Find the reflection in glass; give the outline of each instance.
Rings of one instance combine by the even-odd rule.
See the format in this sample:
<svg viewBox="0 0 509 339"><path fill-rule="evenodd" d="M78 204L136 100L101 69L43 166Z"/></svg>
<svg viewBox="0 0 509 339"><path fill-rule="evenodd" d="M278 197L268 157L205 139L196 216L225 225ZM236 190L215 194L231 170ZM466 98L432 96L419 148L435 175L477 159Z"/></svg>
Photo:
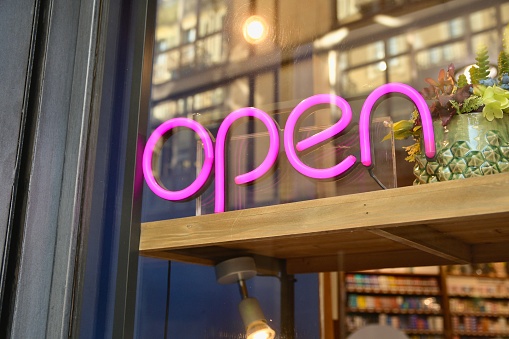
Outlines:
<svg viewBox="0 0 509 339"><path fill-rule="evenodd" d="M500 8L501 18L503 23L508 23L509 21L509 3L507 3L500 6Z"/></svg>
<svg viewBox="0 0 509 339"><path fill-rule="evenodd" d="M159 0L156 33L156 46L154 58L154 64L153 83L159 84L182 77L183 74L187 75L195 72L194 70L222 63L226 60L226 51L223 39L223 27L227 9L226 2L222 0L210 1L186 0Z"/></svg>
<svg viewBox="0 0 509 339"><path fill-rule="evenodd" d="M482 42L495 46L500 40L501 27L509 21L509 4L489 4L482 1L461 0L441 1L411 0L337 0L316 2L301 0L234 0L159 0L153 72L152 113L148 133L164 121L176 117L188 117L207 127L214 136L221 121L231 112L241 107L255 106L271 114L282 129L292 108L303 99L317 93L330 93L345 97L357 115L365 98L373 89L389 81L407 83L418 89L424 86L423 79L436 75L437 71L452 62L459 68L471 58L478 43ZM238 315L236 304L215 304L214 296L224 294L212 288L206 278L206 268L190 268L172 263L172 299L168 311L169 337L184 337L191 327L196 338L237 337L244 329L231 328L232 318ZM240 209L380 189L359 165L343 179L330 182L317 182L302 177L292 169L285 157L281 155L277 169L253 185L232 187L229 198L229 209ZM180 131L164 144L154 169L168 188L177 189L192 182L199 170L201 150L194 133ZM263 161L268 146L266 130L256 122L247 120L236 125L231 134L228 164L231 174L244 173ZM177 204L161 200L145 190L143 204L144 221L211 213L214 201L210 191L205 191L199 200ZM303 161L317 167L328 167L357 152L356 125L335 140L301 156ZM377 131L374 140L381 140L391 120L408 119L413 106L403 99L392 97L378 105L373 125ZM301 139L312 135L336 122L341 113L325 108L305 118L296 134ZM395 187L395 161L404 158L399 144L394 145L374 142L378 155L386 159L385 168L377 175L389 187ZM255 46L245 41L241 25L252 15L263 16L271 30L264 42ZM303 321L294 324L301 329L300 338L318 338L318 311L313 307L306 320L311 319L311 330L306 329ZM193 307L175 295L189 291L189 271L200 277L193 282L199 299L193 299ZM277 300L280 286L275 281L270 287L257 285L266 299ZM315 284L305 284L301 299L316 302L317 288ZM380 13L402 24L398 28L376 23L373 18ZM413 180L411 170L407 179L404 170L398 170L398 184L407 185ZM275 303L271 317L276 329L280 321L277 316L280 305ZM484 9L475 13L466 6L467 2ZM307 304L294 312L302 319ZM210 325L217 316L220 325ZM195 317L198 306L203 317ZM328 44L315 44L326 39ZM218 315L217 308L225 312Z"/></svg>
<svg viewBox="0 0 509 339"><path fill-rule="evenodd" d="M341 79L344 96L353 96L361 94L368 94L377 87L385 83L385 71L380 69L378 62L367 66L353 69L343 74Z"/></svg>
<svg viewBox="0 0 509 339"><path fill-rule="evenodd" d="M452 61L456 63L461 63L462 60L468 58L468 55L465 55L466 45L464 41L458 41L460 42L450 43L446 45L427 49L421 51L417 53L416 58L417 66L421 69L428 69L432 67L437 67L437 66L442 68Z"/></svg>
<svg viewBox="0 0 509 339"><path fill-rule="evenodd" d="M495 30L491 30L484 33L477 34L472 37L472 46L475 51L482 46L486 46L491 57L490 60L493 64L497 63L498 52L499 48L498 44L499 38L499 33Z"/></svg>
<svg viewBox="0 0 509 339"><path fill-rule="evenodd" d="M440 43L448 40L455 37L459 37L462 32L463 22L464 21L462 18L458 18L449 22L443 22L417 30L413 34L413 47L418 49L426 47Z"/></svg>
<svg viewBox="0 0 509 339"><path fill-rule="evenodd" d="M400 57L392 58L389 61L388 67L389 73L389 82L395 82L410 83L412 80L412 76L410 59L408 55L405 55Z"/></svg>
<svg viewBox="0 0 509 339"><path fill-rule="evenodd" d="M377 41L377 42L366 45L361 46L351 50L348 53L350 64L352 66L363 64L371 61L378 60L384 58L385 54L384 49L384 41Z"/></svg>
<svg viewBox="0 0 509 339"><path fill-rule="evenodd" d="M495 26L497 22L497 17L495 8L491 8L484 10L475 12L469 15L469 19L472 32L478 32Z"/></svg>
<svg viewBox="0 0 509 339"><path fill-rule="evenodd" d="M398 36L392 37L388 39L387 44L388 51L389 55L396 55L408 51L408 44L407 39L405 35L400 35Z"/></svg>

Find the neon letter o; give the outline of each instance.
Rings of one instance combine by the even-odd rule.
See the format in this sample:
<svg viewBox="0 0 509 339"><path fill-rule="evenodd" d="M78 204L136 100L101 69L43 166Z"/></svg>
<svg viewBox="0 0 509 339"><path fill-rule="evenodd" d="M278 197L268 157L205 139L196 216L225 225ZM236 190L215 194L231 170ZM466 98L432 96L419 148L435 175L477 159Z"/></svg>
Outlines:
<svg viewBox="0 0 509 339"><path fill-rule="evenodd" d="M207 130L197 122L186 118L175 118L165 122L155 129L147 141L143 155L142 166L144 175L148 186L155 194L164 199L174 201L179 201L187 199L191 197L199 191L204 185L208 179L213 167L214 155L214 149L212 140ZM177 191L171 191L163 188L153 174L152 167L153 153L160 138L176 127L185 127L190 129L197 133L203 143L204 153L204 160L202 169L192 184L181 190Z"/></svg>

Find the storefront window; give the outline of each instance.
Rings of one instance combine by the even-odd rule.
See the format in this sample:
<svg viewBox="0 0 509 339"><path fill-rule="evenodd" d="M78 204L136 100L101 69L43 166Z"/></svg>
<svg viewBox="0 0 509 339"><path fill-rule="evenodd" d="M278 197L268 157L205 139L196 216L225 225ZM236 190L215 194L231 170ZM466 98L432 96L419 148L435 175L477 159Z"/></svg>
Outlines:
<svg viewBox="0 0 509 339"><path fill-rule="evenodd" d="M190 217L188 224L160 237L165 239L193 234L199 237L208 232L208 225L195 225L196 218L232 211L240 218L246 210L303 202L412 185L440 175L452 177L464 163L454 157L461 150L451 150L445 168L438 171L439 161L431 162L421 169L406 161L411 143L407 140L395 140L393 122L415 118L415 103L396 91L373 104L369 131L373 149L374 164L363 166L358 159L364 151L358 141L363 128L361 118L369 94L389 83L402 83L419 92L428 85L451 96L443 76L436 81L438 72L452 63L460 70L473 64L480 44L487 45L490 66L495 68L505 26L509 23L509 6L501 1L338 0L294 1L159 0L153 68L151 108L147 132L149 136L165 122L183 118L206 129L205 137L183 127L162 136L151 164L153 174L167 191L179 191L191 185L207 166L206 138L210 136L215 161L210 175L197 192L176 202L163 199L146 185L143 192L142 223ZM345 338L371 323L388 325L411 338L470 338L469 317L476 318L479 327L507 336L509 331L501 321L477 319L477 315L450 312L447 294L457 287L452 268L440 267L456 261L435 259L432 246L415 267L389 267L397 271L348 272L344 267L383 269L376 256L389 256L399 263L416 254L405 247L410 243L426 242L416 230L411 241L401 241L401 234L375 238L382 233L368 227L363 237L354 232L344 234L351 241L340 249L327 241L327 232L319 235L321 241L308 247L298 242L301 234L277 235L266 242L264 231L257 232L257 218L243 239L186 246L147 255L158 259L141 257L138 294L137 333L138 338L161 335L167 338L246 338L246 329L237 308L241 298L237 285L220 285L213 269L223 260L252 255L258 263L277 265L268 270L264 266L240 291L257 297L265 313L267 323L278 333L276 338ZM340 175L314 178L297 169L286 146L286 130L298 105L318 94L342 97L351 109L352 123L333 138L321 141L310 150L299 150L298 157L306 168L327 169L346 159L356 159L357 163ZM334 126L349 115L344 105L321 102L319 106L305 109L294 127L292 146ZM259 115L239 118L225 134L225 158L217 158L224 120L245 107L254 107L269 116L269 123L262 123ZM252 182L240 184L233 180L263 164L273 143L277 144L279 155L272 168ZM217 210L218 173L225 168L224 209ZM508 160L501 149L481 166L503 168ZM337 267L324 269L317 252L328 249ZM288 248L303 251L294 260L303 260L286 272ZM302 219L302 234L306 234L306 228L316 215ZM450 309L462 309L460 297L456 295ZM244 235L242 225L236 225L229 235ZM277 136L273 140L269 124L274 124ZM392 225L396 227L417 224L411 221ZM507 307L507 297L495 307ZM389 246L394 246L394 253L382 252ZM427 219L417 227L429 228ZM424 203L415 198L414 209ZM495 313L507 321L507 313ZM400 213L398 206L386 207ZM443 231L437 228L433 238Z"/></svg>

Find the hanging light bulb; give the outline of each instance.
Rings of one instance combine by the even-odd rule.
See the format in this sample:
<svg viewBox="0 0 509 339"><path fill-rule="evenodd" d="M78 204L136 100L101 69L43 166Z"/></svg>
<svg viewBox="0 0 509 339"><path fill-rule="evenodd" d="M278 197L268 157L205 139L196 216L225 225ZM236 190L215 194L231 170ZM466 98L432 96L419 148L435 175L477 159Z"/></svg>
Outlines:
<svg viewBox="0 0 509 339"><path fill-rule="evenodd" d="M254 324L252 325L251 330L249 329L246 331L247 339L274 339L275 337L275 331L270 328L267 324L263 322L258 322L260 323Z"/></svg>
<svg viewBox="0 0 509 339"><path fill-rule="evenodd" d="M248 297L242 300L239 305L239 310L246 329L246 333L247 339L273 339L275 336L275 331L271 328L268 325L262 310L257 299Z"/></svg>
<svg viewBox="0 0 509 339"><path fill-rule="evenodd" d="M251 16L244 22L243 29L243 33L244 37L249 43L253 44L257 44L263 41L267 37L268 33L268 26L266 22L262 17L258 16Z"/></svg>

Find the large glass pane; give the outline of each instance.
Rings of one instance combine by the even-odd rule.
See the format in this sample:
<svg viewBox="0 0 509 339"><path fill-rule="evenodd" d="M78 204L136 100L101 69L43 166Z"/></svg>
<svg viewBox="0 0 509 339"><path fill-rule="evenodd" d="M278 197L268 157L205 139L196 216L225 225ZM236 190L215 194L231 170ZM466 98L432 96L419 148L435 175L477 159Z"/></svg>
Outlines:
<svg viewBox="0 0 509 339"><path fill-rule="evenodd" d="M457 71L475 63L478 44L487 45L489 64L496 65L505 23L509 22L509 6L501 1L456 0L440 1L410 0L256 0L159 0L153 67L152 105L148 136L165 123L186 123L160 135L152 160L152 174L164 190L178 192L198 182L196 191L178 199L163 199L146 185L143 191L142 222L166 225L152 240L165 244L145 255L160 258L140 260L140 307L137 319L139 338L150 337L150 333L165 333L165 337L193 339L248 338L249 318L244 325L238 306L247 294L258 299L268 324L276 331L276 339L344 339L370 325L385 325L406 338L435 339L467 339L485 332L507 337L509 327L500 332L490 331L504 322L481 320L484 315L448 315L446 284L452 273L438 266L466 260L479 238L492 236L491 231L477 233L469 238L460 220L449 226L434 218L435 207L452 206L451 210L462 210L455 197L422 201L420 194L436 188L428 186L399 204L392 204L409 186L431 182L438 177L460 177L467 161L456 159L457 154L470 152L461 142L440 159L425 159L421 145L413 139L423 128L415 107L426 101L441 134L450 132L442 125L450 112L477 102L456 108L454 100L474 91L451 86L445 74L437 75L452 63ZM243 281L236 272L228 285L219 284L214 268L223 261L246 256L255 258L257 275ZM469 155L473 164L481 152L493 157L480 163L477 171L509 167L505 149L493 151L500 140L490 133L490 146ZM403 217L426 208L429 216L409 221ZM418 100L429 85L440 99ZM470 316L483 330L465 331ZM333 172L339 164L350 164L343 173ZM320 212L301 215L317 206L327 206ZM462 307L457 295L451 305L456 311ZM365 209L361 216L349 219L357 209ZM379 226L380 215L391 220ZM478 224L468 223L467 229L477 229ZM403 128L409 138L398 138ZM445 147L450 143L443 141L434 146ZM165 314L155 312L165 306ZM388 271L363 270L392 268ZM454 232L443 235L452 226Z"/></svg>

